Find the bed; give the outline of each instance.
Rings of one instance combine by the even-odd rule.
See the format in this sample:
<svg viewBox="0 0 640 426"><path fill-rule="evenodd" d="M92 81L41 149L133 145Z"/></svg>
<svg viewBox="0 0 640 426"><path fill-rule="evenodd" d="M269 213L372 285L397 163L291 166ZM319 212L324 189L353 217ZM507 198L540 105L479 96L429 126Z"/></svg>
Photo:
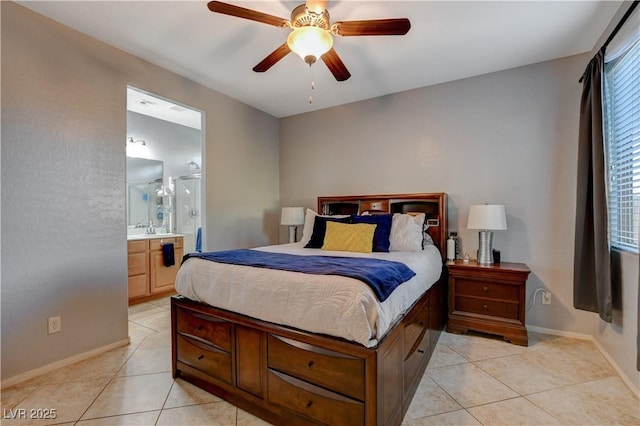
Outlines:
<svg viewBox="0 0 640 426"><path fill-rule="evenodd" d="M172 298L172 370L174 377L180 377L274 424L298 424L399 425L409 406L444 324L446 311L444 253L447 224L446 193L423 193L334 197L319 197L316 212L308 211L302 242L249 250L248 255L300 258L326 256L352 259L362 257L390 261L407 266L416 274L383 296L352 276L334 275L323 276L293 271L275 270L194 258L184 260L175 284L179 295ZM422 228L420 249L405 252L398 240L391 242L392 251L366 254L331 250L330 238L340 226L332 222L356 221L373 222L364 215L383 217L394 214L394 226L405 218L420 218ZM304 248L316 235L312 230L316 215L327 220L324 250ZM360 227L372 232L382 227Z"/></svg>

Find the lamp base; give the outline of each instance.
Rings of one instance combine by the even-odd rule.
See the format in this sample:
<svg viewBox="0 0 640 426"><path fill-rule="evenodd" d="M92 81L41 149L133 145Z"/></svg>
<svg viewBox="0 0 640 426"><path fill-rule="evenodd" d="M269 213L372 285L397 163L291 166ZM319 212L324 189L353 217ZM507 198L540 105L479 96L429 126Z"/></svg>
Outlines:
<svg viewBox="0 0 640 426"><path fill-rule="evenodd" d="M289 228L289 243L293 243L296 242L297 226L293 225L290 225Z"/></svg>
<svg viewBox="0 0 640 426"><path fill-rule="evenodd" d="M490 265L494 263L492 246L493 242L493 231L479 231L479 238L478 253L477 260L479 264Z"/></svg>

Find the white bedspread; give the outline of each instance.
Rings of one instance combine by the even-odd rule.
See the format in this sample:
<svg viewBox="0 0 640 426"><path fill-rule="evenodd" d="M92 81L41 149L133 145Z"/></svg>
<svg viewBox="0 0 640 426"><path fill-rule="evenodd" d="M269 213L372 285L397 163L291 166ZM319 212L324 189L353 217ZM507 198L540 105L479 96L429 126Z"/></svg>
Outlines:
<svg viewBox="0 0 640 426"><path fill-rule="evenodd" d="M429 246L420 252L358 253L327 251L316 249L306 249L299 243L260 247L255 250L302 255L325 255L359 257L371 257L402 262L416 272L416 276L399 286L382 304L369 287L357 279L331 275L317 275L219 263L197 258L188 259L179 270L176 281L176 289L178 293L190 299L266 321L310 331L344 338L369 347L375 346L397 318L402 314L440 277L442 266L440 253L435 246Z"/></svg>

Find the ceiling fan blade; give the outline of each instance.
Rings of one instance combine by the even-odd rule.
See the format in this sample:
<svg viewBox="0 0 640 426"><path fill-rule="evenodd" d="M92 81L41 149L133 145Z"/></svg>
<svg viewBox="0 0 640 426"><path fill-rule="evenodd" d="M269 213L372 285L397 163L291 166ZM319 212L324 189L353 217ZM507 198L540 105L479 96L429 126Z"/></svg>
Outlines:
<svg viewBox="0 0 640 426"><path fill-rule="evenodd" d="M307 0L306 3L306 8L310 11L314 12L315 13L322 13L326 8L327 0Z"/></svg>
<svg viewBox="0 0 640 426"><path fill-rule="evenodd" d="M338 81L345 81L351 77L350 73L336 52L334 48L331 48L328 52L321 56L322 59L336 79Z"/></svg>
<svg viewBox="0 0 640 426"><path fill-rule="evenodd" d="M252 71L259 72L265 72L287 55L291 51L289 47L286 42L285 42L254 67Z"/></svg>
<svg viewBox="0 0 640 426"><path fill-rule="evenodd" d="M337 35L344 36L365 36L388 35L403 35L407 33L411 27L410 21L406 18L397 18L393 19L367 20L335 22L333 26Z"/></svg>
<svg viewBox="0 0 640 426"><path fill-rule="evenodd" d="M210 1L207 6L210 11L232 16L238 17L271 25L279 27L287 26L288 20L282 18L245 8L217 1Z"/></svg>

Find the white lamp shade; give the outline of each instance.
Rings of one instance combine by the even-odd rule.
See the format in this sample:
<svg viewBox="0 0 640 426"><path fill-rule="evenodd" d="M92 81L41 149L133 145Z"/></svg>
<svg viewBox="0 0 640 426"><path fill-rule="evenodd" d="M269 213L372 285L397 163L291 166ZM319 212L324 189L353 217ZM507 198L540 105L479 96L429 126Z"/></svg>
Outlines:
<svg viewBox="0 0 640 426"><path fill-rule="evenodd" d="M305 212L303 207L283 207L281 214L281 225L300 225L304 224L305 220Z"/></svg>
<svg viewBox="0 0 640 426"><path fill-rule="evenodd" d="M467 228L469 229L488 230L506 230L507 228L505 210L504 205L492 205L487 204L483 205L474 205L470 207L469 212Z"/></svg>

